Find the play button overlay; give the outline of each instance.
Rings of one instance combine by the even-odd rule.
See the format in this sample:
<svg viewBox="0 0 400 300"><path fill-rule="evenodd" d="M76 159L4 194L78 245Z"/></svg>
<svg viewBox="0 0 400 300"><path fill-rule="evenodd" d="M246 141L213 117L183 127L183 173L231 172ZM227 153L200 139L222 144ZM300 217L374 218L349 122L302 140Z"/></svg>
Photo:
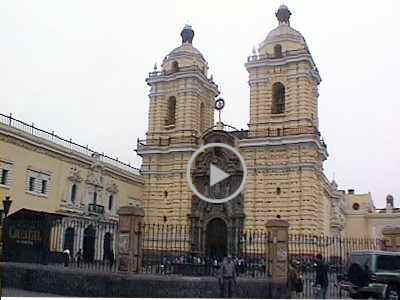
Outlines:
<svg viewBox="0 0 400 300"><path fill-rule="evenodd" d="M210 143L201 147L192 154L187 166L187 180L190 188L197 197L205 201L212 203L223 203L235 198L243 191L245 185L247 174L247 170L244 159L237 150L229 145L222 143Z"/></svg>
<svg viewBox="0 0 400 300"><path fill-rule="evenodd" d="M209 175L210 181L210 185L211 187L229 177L230 177L230 174L227 173L222 170L216 166L214 164L210 163L210 177Z"/></svg>

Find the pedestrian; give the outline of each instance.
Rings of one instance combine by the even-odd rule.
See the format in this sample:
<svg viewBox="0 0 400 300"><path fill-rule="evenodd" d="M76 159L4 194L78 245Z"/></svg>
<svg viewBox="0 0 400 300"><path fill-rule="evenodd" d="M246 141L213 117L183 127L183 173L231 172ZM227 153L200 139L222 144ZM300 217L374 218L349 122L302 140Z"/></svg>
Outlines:
<svg viewBox="0 0 400 300"><path fill-rule="evenodd" d="M319 287L319 291L317 296L321 299L326 299L326 296L329 283L328 276L328 268L327 264L323 261L323 258L321 254L317 254L316 259L316 273L315 286Z"/></svg>
<svg viewBox="0 0 400 300"><path fill-rule="evenodd" d="M114 262L115 259L113 249L111 249L110 252L109 257L110 265L110 269L112 269Z"/></svg>
<svg viewBox="0 0 400 300"><path fill-rule="evenodd" d="M289 262L288 275L288 290L290 294L290 299L294 299L298 298L298 293L304 292L303 291L303 282L302 277L299 271L295 261L294 262L293 260Z"/></svg>
<svg viewBox="0 0 400 300"><path fill-rule="evenodd" d="M67 247L63 252L64 258L64 266L67 267L69 266L70 255L70 251Z"/></svg>
<svg viewBox="0 0 400 300"><path fill-rule="evenodd" d="M235 264L230 256L224 258L222 265L220 269L220 282L222 282L222 289L221 294L223 298L232 298L233 294L233 290L235 286L236 288L237 283L236 279L237 277Z"/></svg>
<svg viewBox="0 0 400 300"><path fill-rule="evenodd" d="M77 267L79 268L83 257L82 253L82 249L79 249L77 253L75 258L77 263Z"/></svg>

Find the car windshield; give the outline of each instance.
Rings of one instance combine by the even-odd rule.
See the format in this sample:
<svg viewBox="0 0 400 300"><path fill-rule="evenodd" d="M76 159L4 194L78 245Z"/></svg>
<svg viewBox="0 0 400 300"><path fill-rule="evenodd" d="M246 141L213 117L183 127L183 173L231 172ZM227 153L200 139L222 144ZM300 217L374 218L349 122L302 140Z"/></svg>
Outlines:
<svg viewBox="0 0 400 300"><path fill-rule="evenodd" d="M365 254L356 254L351 256L351 263L356 263L363 267L366 266L371 267L371 255Z"/></svg>
<svg viewBox="0 0 400 300"><path fill-rule="evenodd" d="M383 255L379 255L377 258L377 270L392 271L399 271L400 273L400 255L398 256Z"/></svg>

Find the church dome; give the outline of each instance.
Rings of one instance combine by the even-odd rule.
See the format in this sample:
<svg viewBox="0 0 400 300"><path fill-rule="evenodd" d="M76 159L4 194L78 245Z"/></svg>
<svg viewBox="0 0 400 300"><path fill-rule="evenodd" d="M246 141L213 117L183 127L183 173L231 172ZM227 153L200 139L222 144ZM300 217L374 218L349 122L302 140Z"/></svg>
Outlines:
<svg viewBox="0 0 400 300"><path fill-rule="evenodd" d="M289 21L291 14L290 10L285 5L281 5L276 13L276 16L278 20L278 27L275 28L268 33L264 41L260 44L259 51L260 54L268 54L272 55L276 54L274 48L278 44L282 52L294 50L302 50L307 49L307 45L305 40L301 33L290 26L290 21Z"/></svg>
<svg viewBox="0 0 400 300"><path fill-rule="evenodd" d="M194 47L192 43L194 35L194 31L190 25L186 25L181 32L182 42L181 46L174 49L164 58L162 65L162 69L166 71L170 71L174 72L182 68L196 66L206 74L208 69L208 65L206 61L200 51Z"/></svg>

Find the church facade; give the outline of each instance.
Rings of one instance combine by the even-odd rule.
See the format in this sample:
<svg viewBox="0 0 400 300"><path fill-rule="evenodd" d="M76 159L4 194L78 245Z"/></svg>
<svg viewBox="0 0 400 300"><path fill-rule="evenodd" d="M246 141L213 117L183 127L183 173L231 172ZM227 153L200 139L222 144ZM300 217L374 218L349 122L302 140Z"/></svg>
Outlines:
<svg viewBox="0 0 400 300"><path fill-rule="evenodd" d="M215 224L228 227L237 226L246 229L262 229L268 220L278 218L289 220L291 233L340 236L344 234L344 199L335 182L329 182L323 172L323 163L328 157L327 147L320 134L318 120L318 86L321 81L320 75L303 36L290 26L290 10L282 5L277 12L278 26L269 33L245 63L249 76L250 100L249 130L239 131L219 122L214 127L214 105L219 92L217 85L208 74L208 64L201 52L193 46L194 30L187 24L181 33L182 45L176 48L165 57L159 70L155 69L146 80L150 87L149 102L149 125L146 139L138 141L137 152L143 159L141 171L144 180L143 201L146 222L191 225L201 226L205 231ZM245 159L248 175L244 191L234 199L224 204L205 204L194 195L187 184L186 167L191 156L200 146L212 142L221 142L235 147Z"/></svg>
<svg viewBox="0 0 400 300"><path fill-rule="evenodd" d="M8 116L0 114L0 199L10 196L13 201L9 215L24 210L63 215L63 224L58 230L60 239L54 252L67 247L75 253L82 248L94 259L103 259L106 248L115 248L118 209L123 206L143 206L145 213L144 221L149 224L182 225L196 229L205 234L197 236L193 233L184 239L201 248L191 250L202 251L211 247L226 249L229 230L263 230L269 220L279 218L289 221L291 234L297 234L372 238L381 237L385 228L400 224L400 212L392 196L388 196L386 209L376 209L370 194L355 194L354 190L342 191L334 181L330 182L323 173L323 163L328 157L328 150L319 130L318 107L320 75L304 37L290 26L290 10L282 5L276 13L278 24L266 37L247 59L244 65L249 75L250 109L248 130L238 130L213 118L220 90L208 72L209 65L202 53L193 46L194 30L187 24L181 32L182 44L166 55L159 69L155 67L146 80L150 88L149 101L148 131L144 140L138 140L136 152L143 158L140 170L104 155ZM232 200L221 204L209 203L198 198L189 187L186 175L188 162L195 151L208 143L223 143L236 149L246 161L247 177L244 190ZM220 167L226 166L233 175L231 185L218 185L218 189L204 191L224 197L237 185L243 172L235 158L221 147L198 156L193 169L194 183L199 191L210 185L209 174L210 163L216 163ZM92 231L99 226L104 230Z"/></svg>

